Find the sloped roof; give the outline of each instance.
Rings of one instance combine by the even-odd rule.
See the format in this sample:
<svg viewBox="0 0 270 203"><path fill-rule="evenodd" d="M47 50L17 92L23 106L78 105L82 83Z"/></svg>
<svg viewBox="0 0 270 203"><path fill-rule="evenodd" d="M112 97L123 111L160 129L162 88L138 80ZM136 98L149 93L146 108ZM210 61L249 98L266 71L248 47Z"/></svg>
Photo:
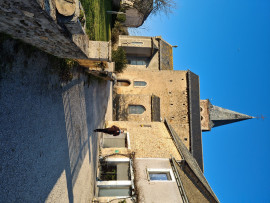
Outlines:
<svg viewBox="0 0 270 203"><path fill-rule="evenodd" d="M203 171L203 162L202 141L201 123L200 108L200 95L199 78L198 76L190 71L188 71L188 76L187 74L188 80L188 100L189 112L190 140L190 146L191 152L193 156L197 161L202 171Z"/></svg>
<svg viewBox="0 0 270 203"><path fill-rule="evenodd" d="M167 126L168 130L170 133L179 152L181 156L184 161L182 164L187 164L188 166L191 170L196 176L200 182L204 187L211 195L215 200L216 202L220 202L219 201L215 194L208 183L200 167L195 159L191 154L175 131L169 123L165 120L165 125Z"/></svg>
<svg viewBox="0 0 270 203"><path fill-rule="evenodd" d="M209 105L210 115L211 127L215 127L232 123L245 120L254 118L254 117L243 114L233 111L223 108L216 106L215 106L210 103Z"/></svg>

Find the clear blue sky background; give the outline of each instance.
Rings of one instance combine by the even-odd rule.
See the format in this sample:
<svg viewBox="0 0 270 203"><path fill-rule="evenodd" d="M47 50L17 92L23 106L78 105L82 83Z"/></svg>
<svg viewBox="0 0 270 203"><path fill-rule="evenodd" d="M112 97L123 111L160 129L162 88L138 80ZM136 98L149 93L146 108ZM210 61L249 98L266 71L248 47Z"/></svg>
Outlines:
<svg viewBox="0 0 270 203"><path fill-rule="evenodd" d="M131 34L150 36L161 36L172 45L179 45L174 50L174 70L181 70L189 69L200 76L201 99L210 99L213 105L216 105L253 116L259 116L264 115L265 119L254 119L215 128L211 132L203 133L203 145L205 176L221 202L270 202L270 107L270 4L270 0L176 0L177 7L173 14L167 17L155 16L150 17L141 28L131 31Z"/></svg>

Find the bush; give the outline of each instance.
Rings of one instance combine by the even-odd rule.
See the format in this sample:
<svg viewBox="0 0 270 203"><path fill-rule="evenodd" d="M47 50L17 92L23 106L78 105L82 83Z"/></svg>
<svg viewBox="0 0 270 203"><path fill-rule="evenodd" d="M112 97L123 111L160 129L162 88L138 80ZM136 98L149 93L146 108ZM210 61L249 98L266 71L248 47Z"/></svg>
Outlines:
<svg viewBox="0 0 270 203"><path fill-rule="evenodd" d="M112 30L112 33L111 38L112 44L114 44L118 42L119 35L128 35L129 33L128 34L128 29L122 25L119 21L116 21Z"/></svg>
<svg viewBox="0 0 270 203"><path fill-rule="evenodd" d="M119 30L115 28L112 29L111 40L112 44L116 44L118 40L119 36Z"/></svg>
<svg viewBox="0 0 270 203"><path fill-rule="evenodd" d="M119 47L118 48L118 49L114 51L112 51L112 61L115 62L115 71L119 73L123 72L124 70L127 66L127 61L126 54L123 48Z"/></svg>
<svg viewBox="0 0 270 203"><path fill-rule="evenodd" d="M52 73L54 73L58 74L59 80L66 83L72 80L73 78L73 69L79 67L79 64L75 61L71 59L67 59L59 58L55 56L51 55L48 55L48 59L51 65L52 69Z"/></svg>
<svg viewBox="0 0 270 203"><path fill-rule="evenodd" d="M85 15L83 10L80 10L80 14L78 18L82 25L83 27L85 23Z"/></svg>
<svg viewBox="0 0 270 203"><path fill-rule="evenodd" d="M126 20L126 15L122 14L117 14L117 19L116 17L117 21L118 21L122 23L124 23Z"/></svg>

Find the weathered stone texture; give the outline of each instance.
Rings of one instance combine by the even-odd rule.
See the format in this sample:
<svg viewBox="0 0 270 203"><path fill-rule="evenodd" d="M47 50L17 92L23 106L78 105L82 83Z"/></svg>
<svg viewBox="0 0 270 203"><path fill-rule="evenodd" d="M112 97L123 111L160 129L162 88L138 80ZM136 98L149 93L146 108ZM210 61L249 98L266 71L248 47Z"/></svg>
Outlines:
<svg viewBox="0 0 270 203"><path fill-rule="evenodd" d="M130 141L131 151L135 153L136 158L169 158L173 155L177 160L181 160L181 156L175 147L170 135L163 122L144 122L118 121L110 121L107 126L115 125L129 132L130 137Z"/></svg>
<svg viewBox="0 0 270 203"><path fill-rule="evenodd" d="M71 16L63 16L58 14L53 0L41 0L37 1L25 0L14 0L10 1L4 0L0 2L0 31L9 34L15 38L20 39L46 52L61 58L81 59L85 59L101 61L111 61L111 46L109 42L90 41L78 19L80 14L81 4L76 0L76 12Z"/></svg>
<svg viewBox="0 0 270 203"><path fill-rule="evenodd" d="M140 70L159 70L159 54L158 50L159 44L158 40L154 37L133 36L121 35L119 37L119 43L118 45L123 48L126 52L128 60L129 59L135 59L140 57L144 57L148 59L146 65L134 65L128 64L127 66L127 70L132 70L136 69Z"/></svg>
<svg viewBox="0 0 270 203"><path fill-rule="evenodd" d="M0 4L0 32L4 32L35 46L46 52L62 58L87 58L88 50L88 38L83 37L81 41L77 40L78 41L73 42L69 32L59 25L54 18L55 9L51 1L40 1L40 2L29 0L15 0L11 1L3 0ZM85 48L85 44L87 45Z"/></svg>
<svg viewBox="0 0 270 203"><path fill-rule="evenodd" d="M210 125L209 107L209 100L200 100L200 104L201 118L201 126L203 131L206 130L211 130Z"/></svg>
<svg viewBox="0 0 270 203"><path fill-rule="evenodd" d="M110 61L111 59L111 42L91 41L89 41L89 47L91 47L91 49L89 51L88 57L92 59L92 60L101 61Z"/></svg>
<svg viewBox="0 0 270 203"><path fill-rule="evenodd" d="M120 108L116 109L116 116L114 117L119 118L116 120L122 121L120 120L124 121L128 120L129 121L138 121L138 122L142 121L147 122L151 122L151 96L149 95L137 95L129 94L127 95L118 95L114 102L114 103ZM135 114L129 114L129 105L143 105L145 109L146 109L144 113L139 115Z"/></svg>
<svg viewBox="0 0 270 203"><path fill-rule="evenodd" d="M122 96L117 96L114 102L115 106L114 107L120 114L115 113L115 115L119 115L114 120L130 120L132 115L128 115L126 108L127 109L128 104L133 104L142 105L146 108L146 112L141 115L137 115L136 119L132 119L132 121L139 121L143 119L146 121L151 121L151 118L147 118L148 114L147 115L148 108L151 112L151 107L149 107L149 102L138 97L142 95L145 97L149 96L150 98L152 94L160 97L160 114L163 119L165 118L169 121L183 141L188 148L190 147L189 140L189 124L188 107L187 84L187 71L172 71L168 70L158 71L151 70L147 71L141 70L135 70L133 71L129 69L123 73L117 75L119 80L126 80L130 81L130 86L115 86L115 93ZM134 81L144 81L148 84L144 87L134 87ZM132 99L127 99L132 97L133 94ZM123 114L124 111L127 114Z"/></svg>

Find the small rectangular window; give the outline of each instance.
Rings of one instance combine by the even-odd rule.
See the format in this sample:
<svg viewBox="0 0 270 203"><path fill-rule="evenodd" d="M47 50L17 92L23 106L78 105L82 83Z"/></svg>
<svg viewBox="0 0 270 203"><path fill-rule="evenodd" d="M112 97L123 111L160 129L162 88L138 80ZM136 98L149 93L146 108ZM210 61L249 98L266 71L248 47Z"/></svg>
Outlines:
<svg viewBox="0 0 270 203"><path fill-rule="evenodd" d="M170 173L168 172L149 172L149 177L151 181L155 181L156 180L158 181L171 180Z"/></svg>
<svg viewBox="0 0 270 203"><path fill-rule="evenodd" d="M134 81L134 86L137 87L143 87L147 85L148 84L144 81Z"/></svg>
<svg viewBox="0 0 270 203"><path fill-rule="evenodd" d="M99 172L97 184L98 190L98 196L101 197L126 197L131 196L133 192L132 192L131 188L134 188L133 183L133 176L134 178L133 172L132 165L129 158L112 158L108 157L104 159L100 159Z"/></svg>
<svg viewBox="0 0 270 203"><path fill-rule="evenodd" d="M130 180L130 175L129 162L105 162L101 163L100 173L99 177L101 181L113 181L126 180Z"/></svg>
<svg viewBox="0 0 270 203"><path fill-rule="evenodd" d="M144 43L142 42L131 42L131 44L136 45L142 45Z"/></svg>
<svg viewBox="0 0 270 203"><path fill-rule="evenodd" d="M119 134L121 135L115 136L104 134L103 133L102 143L102 147L105 148L130 148L130 140L129 133L127 132L123 133Z"/></svg>
<svg viewBox="0 0 270 203"><path fill-rule="evenodd" d="M131 196L131 187L129 186L120 186L110 185L112 186L103 187L99 187L99 191L98 196L101 197L109 197L124 196L122 197L128 196L126 197Z"/></svg>
<svg viewBox="0 0 270 203"><path fill-rule="evenodd" d="M133 65L146 65L147 64L146 60L140 59L129 59L128 62L128 64Z"/></svg>
<svg viewBox="0 0 270 203"><path fill-rule="evenodd" d="M113 136L104 134L103 137L103 148L123 148L127 147L126 136L126 134L124 133L122 133L118 136Z"/></svg>
<svg viewBox="0 0 270 203"><path fill-rule="evenodd" d="M147 169L149 181L175 181L172 170L170 169Z"/></svg>

